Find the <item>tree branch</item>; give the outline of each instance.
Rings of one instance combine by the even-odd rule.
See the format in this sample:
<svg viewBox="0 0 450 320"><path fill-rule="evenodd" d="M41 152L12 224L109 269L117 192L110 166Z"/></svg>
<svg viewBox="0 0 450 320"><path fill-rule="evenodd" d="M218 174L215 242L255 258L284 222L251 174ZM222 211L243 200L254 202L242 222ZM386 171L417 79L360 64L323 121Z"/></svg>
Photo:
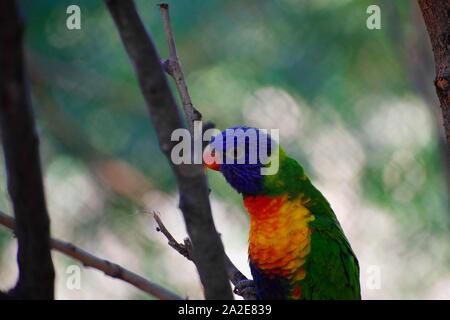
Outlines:
<svg viewBox="0 0 450 320"><path fill-rule="evenodd" d="M427 26L428 33L430 38L434 54L436 78L434 82L442 110L444 126L446 133L448 146L450 149L450 90L449 86L450 78L450 25L449 21L450 5L450 0L445 1L443 0L438 1L432 0L419 0L418 2L421 9L424 20Z"/></svg>
<svg viewBox="0 0 450 320"><path fill-rule="evenodd" d="M213 222L209 200L209 193L205 176L201 165L189 164L175 165L171 160L171 151L177 142L171 140L172 131L183 127L183 121L169 87L157 53L152 41L147 33L137 12L133 1L106 0L107 5L134 68L153 123L155 127L161 149L167 158L176 177L180 195L180 206L186 225L187 231L193 245L193 260L197 268L207 299L233 299L224 264L224 249Z"/></svg>
<svg viewBox="0 0 450 320"><path fill-rule="evenodd" d="M70 243L56 239L50 239L51 247L55 250L80 262L86 267L93 268L103 272L107 275L114 278L122 280L143 291L161 300L181 300L181 297L131 271L130 271L115 263L97 257ZM13 218L0 211L0 224L11 230L15 231L15 222Z"/></svg>
<svg viewBox="0 0 450 320"><path fill-rule="evenodd" d="M13 0L5 0L0 2L0 38L2 50L0 59L1 81L0 126L7 173L8 189L16 219L16 233L18 240L18 253L19 277L16 287L12 290L11 295L17 298L36 299L54 299L54 272L50 249L50 222L46 207L38 145L39 144L32 111L24 62L23 42L24 24L17 3Z"/></svg>
<svg viewBox="0 0 450 320"><path fill-rule="evenodd" d="M163 62L163 66L166 72L171 75L175 82L176 86L181 98L188 125L192 134L194 121L201 120L203 115L193 106L184 77L184 75L181 67L181 63L178 57L173 33L170 21L169 12L169 6L166 2L159 5L163 19L169 50L169 59Z"/></svg>
<svg viewBox="0 0 450 320"><path fill-rule="evenodd" d="M174 237L172 235L167 229L163 223L159 216L156 212L153 212L153 217L157 224L158 224L157 231L161 232L167 239L168 241L169 246L170 246L175 250L186 258L191 261L193 261L192 256L192 245L189 239L188 238L184 239L184 244L180 243L178 243Z"/></svg>
<svg viewBox="0 0 450 320"><path fill-rule="evenodd" d="M192 246L189 238L184 239L184 243L180 243L176 241L176 240L168 230L163 223L159 215L155 212L153 212L153 217L156 222L158 226L156 230L160 232L167 238L169 246L170 246L175 250L186 258L192 261ZM227 270L227 274L230 280L235 286L240 282L249 280L240 272L227 255L225 255L225 265ZM246 291L242 292L234 291L235 293L241 296L246 300L254 300L255 296Z"/></svg>

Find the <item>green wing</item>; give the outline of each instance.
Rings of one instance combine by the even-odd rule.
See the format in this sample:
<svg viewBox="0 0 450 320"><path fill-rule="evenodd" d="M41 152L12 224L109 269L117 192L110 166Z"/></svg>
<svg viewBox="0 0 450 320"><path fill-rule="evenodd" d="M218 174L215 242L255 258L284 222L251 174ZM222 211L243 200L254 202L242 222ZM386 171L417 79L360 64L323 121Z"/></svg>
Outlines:
<svg viewBox="0 0 450 320"><path fill-rule="evenodd" d="M334 213L325 197L310 183L309 179L305 179L303 188L305 196L311 199L306 205L316 219L309 224L312 230L311 241L311 251L308 257L305 265L306 275L305 279L301 281L302 295L304 299L360 299L359 266L357 259Z"/></svg>
<svg viewBox="0 0 450 320"><path fill-rule="evenodd" d="M311 223L313 230L311 238L311 252L305 264L306 276L300 283L302 290L302 299L360 299L359 269L358 262L354 254L340 228L331 226L325 228L318 223Z"/></svg>

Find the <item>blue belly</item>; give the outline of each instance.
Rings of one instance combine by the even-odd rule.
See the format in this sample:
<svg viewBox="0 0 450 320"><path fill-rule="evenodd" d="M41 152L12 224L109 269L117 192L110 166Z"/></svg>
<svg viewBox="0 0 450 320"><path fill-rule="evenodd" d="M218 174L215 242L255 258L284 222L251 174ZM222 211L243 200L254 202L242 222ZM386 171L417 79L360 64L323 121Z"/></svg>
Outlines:
<svg viewBox="0 0 450 320"><path fill-rule="evenodd" d="M258 300L284 300L288 298L289 294L289 284L287 279L280 276L266 275L261 271L254 266L252 262L249 262L250 268L256 288L256 294Z"/></svg>

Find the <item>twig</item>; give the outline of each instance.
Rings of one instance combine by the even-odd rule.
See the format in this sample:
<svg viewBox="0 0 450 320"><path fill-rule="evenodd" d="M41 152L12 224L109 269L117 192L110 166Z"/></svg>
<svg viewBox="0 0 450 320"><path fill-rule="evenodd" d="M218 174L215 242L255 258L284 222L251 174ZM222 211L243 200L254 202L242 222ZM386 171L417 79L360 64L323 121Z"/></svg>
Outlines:
<svg viewBox="0 0 450 320"><path fill-rule="evenodd" d="M119 32L123 44L133 65L154 126L156 131L161 149L169 162L176 177L180 196L180 208L183 214L188 234L193 244L193 260L196 266L203 286L206 299L229 299L233 298L224 263L224 252L223 245L218 235L213 221L209 199L209 192L205 175L201 165L189 164L175 165L171 159L171 150L178 143L171 139L173 131L183 127L183 121L174 98L169 87L156 50L139 16L133 1L106 0L107 6Z"/></svg>
<svg viewBox="0 0 450 320"><path fill-rule="evenodd" d="M131 271L130 271L115 263L99 258L76 246L70 243L56 239L51 239L51 247L55 250L60 252L82 263L84 266L93 268L103 272L107 275L114 278L122 280L147 293L161 300L181 300L181 297ZM0 211L0 224L12 230L15 230L15 222L13 218Z"/></svg>
<svg viewBox="0 0 450 320"><path fill-rule="evenodd" d="M17 258L19 270L19 278L15 287L11 292L12 297L27 299L54 299L54 271L50 249L50 221L46 207L39 152L39 140L35 125L25 67L23 59L24 55L23 44L24 23L18 5L15 0L5 0L0 2L0 30L1 48L0 62L1 78L0 123L2 142L5 158L9 194L11 199L17 224L16 231L18 242L18 249Z"/></svg>
<svg viewBox="0 0 450 320"><path fill-rule="evenodd" d="M192 246L190 241L187 237L184 241L184 244L180 243L179 244L176 240L167 229L156 212L153 212L153 217L157 223L158 224L157 231L161 232L167 238L169 246L170 246L175 250L186 258L192 261Z"/></svg>
<svg viewBox="0 0 450 320"><path fill-rule="evenodd" d="M160 3L159 5L163 20L169 51L169 58L160 62L165 72L171 76L175 80L176 87L182 102L184 111L188 124L189 129L192 135L194 132L194 121L202 121L202 115L193 105L183 73L180 60L177 51L169 15L169 5L166 3ZM204 132L209 129L215 127L215 124L210 121L202 124L202 131ZM202 147L204 149L208 142L203 140Z"/></svg>
<svg viewBox="0 0 450 320"><path fill-rule="evenodd" d="M163 62L163 65L166 72L171 75L175 82L182 101L183 107L186 117L191 133L193 132L193 127L194 121L201 120L203 115L193 106L184 76L178 56L169 15L169 6L166 2L159 5L163 19L169 50L169 59Z"/></svg>
<svg viewBox="0 0 450 320"><path fill-rule="evenodd" d="M155 212L153 212L153 217L156 222L158 226L157 231L161 232L167 239L169 245L175 250L186 258L192 261L192 244L188 238L184 239L184 243L180 243L176 241L176 240L168 230L163 223L159 215ZM225 257L225 265L227 270L227 274L230 280L235 286L240 282L248 280L237 268L232 262L226 254ZM253 300L255 297L247 292L240 293L235 290L235 293L242 296L246 300Z"/></svg>

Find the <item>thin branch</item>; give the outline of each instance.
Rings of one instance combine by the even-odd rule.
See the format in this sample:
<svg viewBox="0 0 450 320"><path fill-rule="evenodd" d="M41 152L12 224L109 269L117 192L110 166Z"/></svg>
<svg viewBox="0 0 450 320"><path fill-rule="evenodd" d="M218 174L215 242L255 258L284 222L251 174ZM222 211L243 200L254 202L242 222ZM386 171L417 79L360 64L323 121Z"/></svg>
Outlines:
<svg viewBox="0 0 450 320"><path fill-rule="evenodd" d="M178 243L174 237L172 235L167 229L163 223L159 216L156 212L153 212L153 217L157 224L158 224L157 231L161 232L167 239L168 241L169 246L170 246L179 253L189 260L192 261L192 245L189 239L187 237L184 241L184 244L180 243Z"/></svg>
<svg viewBox="0 0 450 320"><path fill-rule="evenodd" d="M18 240L18 251L17 255L19 270L19 278L15 287L11 292L12 297L30 299L54 299L54 271L50 249L50 221L46 206L39 153L39 141L35 126L24 61L23 39L24 29L24 23L17 3L13 0L2 0L0 4L0 37L2 51L0 57L1 82L0 122L2 142L5 158L8 186L8 190L12 203L17 224L16 233Z"/></svg>
<svg viewBox="0 0 450 320"><path fill-rule="evenodd" d="M184 243L179 243L168 230L157 213L153 212L153 217L156 222L158 226L156 230L160 232L167 238L169 246L170 246L179 253L187 259L192 261L192 246L190 241L188 238L184 239ZM227 270L227 274L230 280L235 286L239 283L243 281L248 281L244 274L241 273L233 263L227 255L225 255L225 265ZM241 296L246 300L254 300L255 296L246 291L242 292L238 292L234 290L235 293Z"/></svg>
<svg viewBox="0 0 450 320"><path fill-rule="evenodd" d="M51 247L55 250L80 262L85 266L96 269L103 272L107 275L114 278L122 280L143 291L161 300L181 300L181 297L131 271L128 270L117 264L104 259L99 258L76 246L70 243L56 239L51 239ZM13 218L0 211L0 224L11 230L15 231L15 222Z"/></svg>
<svg viewBox="0 0 450 320"><path fill-rule="evenodd" d="M193 132L193 127L194 121L201 120L203 115L193 106L184 76L179 58L177 52L173 33L169 15L169 6L166 2L159 5L163 19L169 50L169 59L165 61L163 65L165 69L173 78L176 84L177 89L180 95L186 117L191 133Z"/></svg>
<svg viewBox="0 0 450 320"><path fill-rule="evenodd" d="M177 143L171 139L172 133L177 129L184 128L183 121L174 98L169 87L156 50L139 16L133 1L106 0L107 6L118 30L124 46L133 65L154 126L156 131L161 149L169 162L176 177L180 196L180 207L185 221L188 234L193 244L193 260L197 268L207 299L232 299L233 297L227 277L224 261L224 250L223 245L217 233L212 216L209 200L209 192L205 175L201 165L189 164L174 164L171 158L171 151Z"/></svg>

